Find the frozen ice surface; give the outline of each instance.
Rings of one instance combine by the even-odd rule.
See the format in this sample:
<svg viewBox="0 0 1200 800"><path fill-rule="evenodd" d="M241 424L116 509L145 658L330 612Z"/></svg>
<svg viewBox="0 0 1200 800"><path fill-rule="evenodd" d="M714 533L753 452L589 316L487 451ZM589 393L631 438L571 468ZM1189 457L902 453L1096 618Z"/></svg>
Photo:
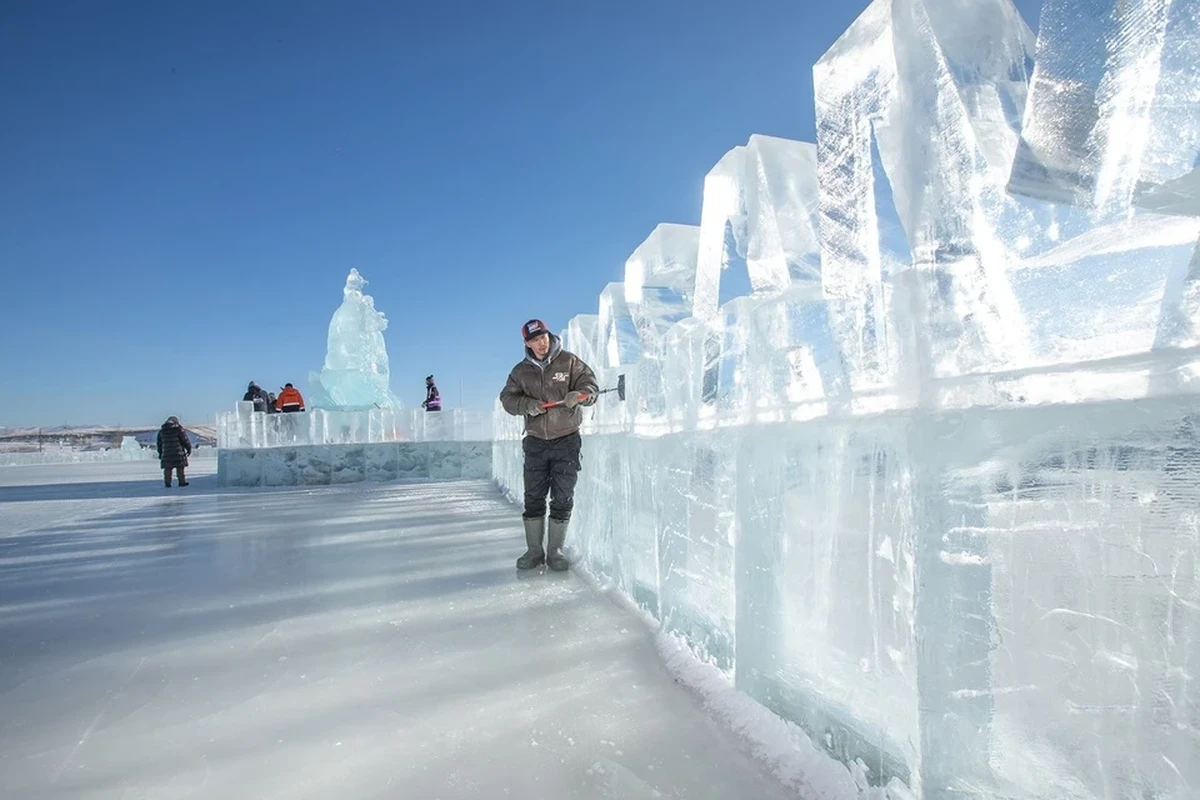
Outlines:
<svg viewBox="0 0 1200 800"><path fill-rule="evenodd" d="M345 410L384 409L398 408L402 406L390 391L389 361L384 335L388 323L383 313L375 309L373 298L362 291L367 282L355 269L351 269L343 290L343 302L334 313L329 325L327 352L323 368L320 373L310 373L308 407Z"/></svg>
<svg viewBox="0 0 1200 800"><path fill-rule="evenodd" d="M117 797L260 798L599 798L792 798L663 668L653 637L636 618L571 575L516 575L512 561L522 548L518 514L488 482L370 485L265 491L220 491L209 469L194 469L188 490L166 490L147 464L12 468L0 471L0 762L4 797L82 800Z"/></svg>

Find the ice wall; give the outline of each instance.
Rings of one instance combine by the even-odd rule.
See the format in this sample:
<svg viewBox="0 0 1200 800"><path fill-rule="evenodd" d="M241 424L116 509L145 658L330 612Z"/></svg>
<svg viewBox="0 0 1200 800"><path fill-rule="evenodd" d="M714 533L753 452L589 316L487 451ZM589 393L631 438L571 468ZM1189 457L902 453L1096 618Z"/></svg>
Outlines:
<svg viewBox="0 0 1200 800"><path fill-rule="evenodd" d="M759 703L804 728L833 758L865 764L871 783L901 780L923 798L1188 798L1200 783L1200 574L1200 447L1195 429L1200 358L1200 238L1198 0L1046 0L1037 39L1007 0L876 0L814 66L816 144L756 136L729 151L706 176L698 226L662 225L628 258L623 281L603 288L596 314L579 315L564 330L566 348L589 355L604 386L626 375L628 401L607 396L589 411L571 544L581 565L613 583ZM497 410L492 462L497 482L516 497L521 491L520 423Z"/></svg>
<svg viewBox="0 0 1200 800"><path fill-rule="evenodd" d="M269 414L254 411L252 402L237 402L233 412L223 412L216 415L217 446L222 450L255 449L286 446L291 447L338 444L360 444L399 441L491 441L492 414L453 409L430 414L421 409L373 409L365 411L347 411L320 409L299 413Z"/></svg>
<svg viewBox="0 0 1200 800"><path fill-rule="evenodd" d="M368 443L286 446L261 449L219 450L217 475L220 486L250 487L267 486L274 487L323 485L401 480L440 480L485 479L492 473L492 445L485 441L392 441Z"/></svg>
<svg viewBox="0 0 1200 800"><path fill-rule="evenodd" d="M616 433L588 436L571 537L576 556L730 674L737 687L782 716L798 723L842 761L863 760L877 784L898 777L927 797L1118 798L1149 793L1182 797L1200 778L1194 734L1200 697L1190 680L1200 666L1200 514L1200 455L1194 398L1070 406L888 414L642 437ZM520 496L520 443L512 438L495 443L492 468L512 496Z"/></svg>

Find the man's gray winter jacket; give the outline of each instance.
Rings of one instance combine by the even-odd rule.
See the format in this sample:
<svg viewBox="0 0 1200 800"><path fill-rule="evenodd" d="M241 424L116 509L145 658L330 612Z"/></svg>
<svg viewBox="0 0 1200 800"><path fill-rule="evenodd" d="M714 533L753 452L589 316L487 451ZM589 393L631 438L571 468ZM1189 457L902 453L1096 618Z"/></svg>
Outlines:
<svg viewBox="0 0 1200 800"><path fill-rule="evenodd" d="M559 338L551 335L551 348L544 361L538 361L526 347L526 358L514 366L500 395L501 404L510 415L523 416L543 403L563 400L570 391L586 392L594 400L599 387L592 369L577 356L562 349ZM570 409L560 405L536 416L525 416L526 435L546 440L558 439L578 431L582 421L582 413L579 407Z"/></svg>

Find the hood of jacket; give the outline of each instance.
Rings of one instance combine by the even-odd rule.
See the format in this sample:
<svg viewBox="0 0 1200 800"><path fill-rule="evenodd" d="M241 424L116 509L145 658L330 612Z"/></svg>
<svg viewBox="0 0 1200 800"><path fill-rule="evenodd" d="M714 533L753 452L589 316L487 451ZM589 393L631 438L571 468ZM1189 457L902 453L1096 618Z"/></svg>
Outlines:
<svg viewBox="0 0 1200 800"><path fill-rule="evenodd" d="M553 334L548 334L550 339L550 348L544 360L538 360L529 347L525 347L526 360L541 370L545 370L548 365L553 362L558 355L562 352L562 346L560 338Z"/></svg>

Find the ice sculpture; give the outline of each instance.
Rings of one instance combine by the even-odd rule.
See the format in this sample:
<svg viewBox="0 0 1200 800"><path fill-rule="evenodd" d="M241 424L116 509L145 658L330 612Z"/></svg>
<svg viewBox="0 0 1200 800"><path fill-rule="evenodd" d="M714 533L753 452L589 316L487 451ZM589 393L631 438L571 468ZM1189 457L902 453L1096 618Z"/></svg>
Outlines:
<svg viewBox="0 0 1200 800"><path fill-rule="evenodd" d="M402 406L390 391L389 362L384 335L388 323L383 313L375 309L373 297L362 292L367 281L352 267L343 290L343 302L334 313L329 325L327 352L323 368L320 373L309 373L309 407L342 410L361 410L375 408L398 408Z"/></svg>
<svg viewBox="0 0 1200 800"><path fill-rule="evenodd" d="M123 436L120 445L120 455L122 460L141 460L145 457L146 453L136 438L131 436Z"/></svg>
<svg viewBox="0 0 1200 800"><path fill-rule="evenodd" d="M802 728L844 768L797 779L810 793L833 796L900 781L921 799L1191 797L1200 785L1200 512L1200 420L1200 229L1198 0L1047 0L1037 43L1008 0L875 0L814 67L817 145L756 136L727 152L705 177L699 229L664 225L629 257L624 283L604 287L595 324L588 315L568 327L568 338L593 349L601 372L629 372L628 403L599 403L589 412L573 535L576 556L731 677L738 689ZM520 490L520 445L515 436L496 445L496 477L511 492ZM691 315L678 320L680 283L695 239ZM686 232L686 245L667 245L666 232Z"/></svg>

